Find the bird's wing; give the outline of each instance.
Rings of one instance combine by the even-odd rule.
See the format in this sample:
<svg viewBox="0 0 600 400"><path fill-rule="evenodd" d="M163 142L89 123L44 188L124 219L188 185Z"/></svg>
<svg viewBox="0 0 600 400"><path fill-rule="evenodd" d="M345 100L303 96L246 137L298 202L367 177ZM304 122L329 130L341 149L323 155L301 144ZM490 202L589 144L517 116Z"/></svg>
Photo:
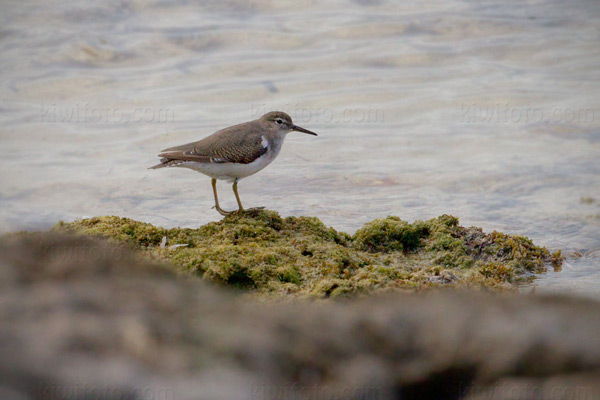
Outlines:
<svg viewBox="0 0 600 400"><path fill-rule="evenodd" d="M203 163L236 163L247 164L252 162L262 155L266 153L268 146L266 139L260 133L249 130L245 123L221 130L202 140L166 149L161 152L158 156L163 157L162 163L168 162L174 160L202 162Z"/></svg>

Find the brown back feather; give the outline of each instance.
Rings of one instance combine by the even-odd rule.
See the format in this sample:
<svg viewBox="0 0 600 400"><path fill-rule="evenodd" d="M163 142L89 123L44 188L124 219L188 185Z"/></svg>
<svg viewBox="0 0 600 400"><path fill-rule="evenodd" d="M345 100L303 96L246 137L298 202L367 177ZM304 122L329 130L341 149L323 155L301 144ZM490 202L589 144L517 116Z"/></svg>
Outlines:
<svg viewBox="0 0 600 400"><path fill-rule="evenodd" d="M175 160L214 163L236 163L247 164L252 162L262 155L266 153L267 149L262 144L262 135L267 136L271 127L269 122L257 120L232 126L219 131L199 141L165 149L158 156L164 157L161 164L151 168L158 168Z"/></svg>

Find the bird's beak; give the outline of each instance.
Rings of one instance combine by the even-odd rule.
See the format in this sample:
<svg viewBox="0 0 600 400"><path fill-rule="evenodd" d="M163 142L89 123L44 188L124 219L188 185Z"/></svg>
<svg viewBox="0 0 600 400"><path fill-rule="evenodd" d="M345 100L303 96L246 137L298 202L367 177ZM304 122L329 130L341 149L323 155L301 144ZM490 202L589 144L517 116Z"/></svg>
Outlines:
<svg viewBox="0 0 600 400"><path fill-rule="evenodd" d="M317 134L313 132L298 126L291 124L290 127L290 129L296 131L301 132L312 135L317 136L318 136Z"/></svg>

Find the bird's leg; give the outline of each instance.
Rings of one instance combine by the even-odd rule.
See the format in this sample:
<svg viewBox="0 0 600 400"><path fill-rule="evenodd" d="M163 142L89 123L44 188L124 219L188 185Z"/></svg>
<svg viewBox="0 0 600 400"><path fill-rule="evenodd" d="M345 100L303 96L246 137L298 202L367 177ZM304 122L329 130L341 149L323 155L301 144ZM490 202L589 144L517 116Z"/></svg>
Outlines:
<svg viewBox="0 0 600 400"><path fill-rule="evenodd" d="M231 214L234 212L223 210L219 205L217 190L216 186L217 180L213 178L211 182L212 182L212 186L215 200L215 206L212 208L216 208L217 211L222 215L226 216Z"/></svg>
<svg viewBox="0 0 600 400"><path fill-rule="evenodd" d="M243 206L242 205L241 200L239 196L237 188L238 180L236 179L233 184L232 188L236 198L239 208L238 212L243 212L244 210Z"/></svg>
<svg viewBox="0 0 600 400"><path fill-rule="evenodd" d="M256 207L248 209L247 210L243 208L238 192L237 187L238 180L235 180L233 184L233 190L237 200L239 208L238 212L250 211L255 210L261 210L265 208L263 207Z"/></svg>

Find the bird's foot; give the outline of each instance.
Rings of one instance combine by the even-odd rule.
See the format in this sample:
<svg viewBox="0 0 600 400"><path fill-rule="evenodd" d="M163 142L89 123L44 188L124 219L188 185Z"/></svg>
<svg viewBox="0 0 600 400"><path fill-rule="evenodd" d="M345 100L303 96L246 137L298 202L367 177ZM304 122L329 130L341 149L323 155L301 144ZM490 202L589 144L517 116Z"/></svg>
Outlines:
<svg viewBox="0 0 600 400"><path fill-rule="evenodd" d="M256 207L245 209L247 208L243 208L236 210L232 211L228 211L224 210L218 206L214 205L212 208L217 210L221 215L226 216L237 214L255 214L265 209L265 207Z"/></svg>
<svg viewBox="0 0 600 400"><path fill-rule="evenodd" d="M212 207L212 208L217 210L221 215L226 216L233 214L239 211L228 211L224 210L217 205L216 205Z"/></svg>

